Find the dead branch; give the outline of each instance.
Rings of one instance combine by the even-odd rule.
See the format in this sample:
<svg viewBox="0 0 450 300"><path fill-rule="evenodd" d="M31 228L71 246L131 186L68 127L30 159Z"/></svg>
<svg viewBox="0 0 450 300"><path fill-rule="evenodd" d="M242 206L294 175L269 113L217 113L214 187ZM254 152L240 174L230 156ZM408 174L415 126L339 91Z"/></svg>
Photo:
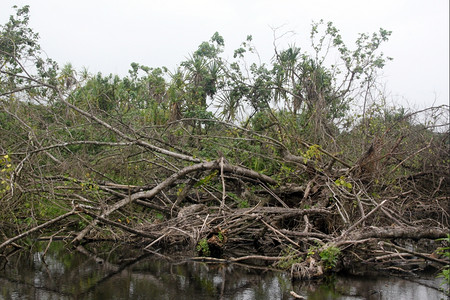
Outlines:
<svg viewBox="0 0 450 300"><path fill-rule="evenodd" d="M393 239L391 238L404 239L413 239L417 240L424 239L433 239L444 238L448 235L448 230L444 228L422 227L417 226L413 227L380 227L368 226L368 227L357 230L350 234L349 237L356 240L360 239L375 238L380 238L384 239L386 238Z"/></svg>
<svg viewBox="0 0 450 300"><path fill-rule="evenodd" d="M70 211L53 219L35 227L27 231L17 235L7 240L1 244L0 245L0 249L12 243L37 231L47 227L70 216L76 214L76 208L75 208Z"/></svg>
<svg viewBox="0 0 450 300"><path fill-rule="evenodd" d="M360 224L370 216L373 214L385 204L387 200L384 200L379 204L371 211L366 215L364 216L359 220L347 229L342 235L343 236L347 235L349 233L353 230Z"/></svg>
<svg viewBox="0 0 450 300"><path fill-rule="evenodd" d="M386 242L380 242L386 245L388 245L399 250L413 255L419 257L444 265L448 265L449 263L448 261L439 259L432 256L421 253L407 249L403 247Z"/></svg>

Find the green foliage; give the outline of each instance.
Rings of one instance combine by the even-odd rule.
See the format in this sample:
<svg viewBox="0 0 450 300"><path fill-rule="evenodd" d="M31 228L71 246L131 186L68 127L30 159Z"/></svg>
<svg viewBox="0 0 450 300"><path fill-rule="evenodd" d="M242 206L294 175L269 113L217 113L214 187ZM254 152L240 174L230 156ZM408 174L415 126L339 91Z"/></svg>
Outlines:
<svg viewBox="0 0 450 300"><path fill-rule="evenodd" d="M312 246L308 248L307 257L308 257L312 256L316 254L319 248L319 246Z"/></svg>
<svg viewBox="0 0 450 300"><path fill-rule="evenodd" d="M250 206L249 202L247 200L239 199L238 202L238 208L249 208Z"/></svg>
<svg viewBox="0 0 450 300"><path fill-rule="evenodd" d="M337 264L340 253L340 249L336 247L332 246L331 246L322 250L319 254L320 257L325 269L333 269L336 265Z"/></svg>
<svg viewBox="0 0 450 300"><path fill-rule="evenodd" d="M97 183L96 185L94 178L91 177L90 173L86 173L85 176L85 180L83 181L78 182L83 192L84 191L98 191L99 189L99 187Z"/></svg>
<svg viewBox="0 0 450 300"><path fill-rule="evenodd" d="M8 192L11 188L10 183L11 185L11 180L13 175L14 169L12 165L10 156L7 154L0 157L0 196L2 196Z"/></svg>
<svg viewBox="0 0 450 300"><path fill-rule="evenodd" d="M438 275L437 277L439 278L443 278L443 280L441 284L441 286L446 286L446 288L444 291L447 295L450 294L450 265L446 265ZM437 254L442 255L448 259L449 261L450 259L450 234L447 234L447 237L438 239L435 241L444 241L447 245L443 247L438 248L437 253Z"/></svg>
<svg viewBox="0 0 450 300"><path fill-rule="evenodd" d="M29 78L28 75L31 73L36 76L39 80L52 84L57 82L56 76L58 68L57 63L43 55L38 41L39 35L29 28L29 6L25 6L21 8L14 6L16 12L16 16L10 16L9 21L4 25L0 27L0 53L1 51L0 61L1 69L5 71L0 73L0 80L2 84L0 87L0 95L4 94L9 95L8 91L16 89L20 90L24 86L28 86L24 90L28 95L33 96L39 95L47 98L46 101L51 101L54 91L49 90ZM23 61L26 61L29 71L24 69Z"/></svg>
<svg viewBox="0 0 450 300"><path fill-rule="evenodd" d="M222 231L219 231L217 235L218 238L220 242L223 242L224 240L224 236Z"/></svg>
<svg viewBox="0 0 450 300"><path fill-rule="evenodd" d="M198 243L196 249L200 256L209 257L211 256L211 252L209 248L208 242L206 238L202 238Z"/></svg>
<svg viewBox="0 0 450 300"><path fill-rule="evenodd" d="M258 111L258 112L254 114L252 118L250 120L251 128L256 131L259 132L266 132L269 128L275 124L273 120L271 120L270 115L267 111Z"/></svg>
<svg viewBox="0 0 450 300"><path fill-rule="evenodd" d="M48 199L41 199L41 201L36 202L34 205L35 212L36 216L40 218L41 219L47 219L45 218L51 219L59 216L67 212L71 208L66 208L55 202Z"/></svg>
<svg viewBox="0 0 450 300"><path fill-rule="evenodd" d="M283 163L281 166L279 173L276 174L276 177L277 181L282 182L290 182L295 181L297 171L295 167Z"/></svg>
<svg viewBox="0 0 450 300"><path fill-rule="evenodd" d="M341 186L346 188L350 191L351 191L353 186L352 185L350 182L347 182L345 176L342 176L335 180L336 187L337 186Z"/></svg>
<svg viewBox="0 0 450 300"><path fill-rule="evenodd" d="M321 54L325 56L328 49L323 45L330 42L338 50L341 59L345 64L346 68L358 78L364 75L366 80L373 75L374 70L383 68L386 62L393 59L389 57L385 57L383 53L378 54L377 51L382 43L387 41L392 33L392 32L381 28L378 32L372 33L372 35L365 33L360 33L355 43L357 48L354 50L350 50L345 44L337 28L330 21L325 25L322 19L318 22L313 24L311 34L312 45L316 53L316 58L325 58L324 56L320 57ZM322 35L318 36L320 31L323 31Z"/></svg>
<svg viewBox="0 0 450 300"><path fill-rule="evenodd" d="M305 163L309 160L320 160L322 153L320 150L320 145L314 144L315 145L311 145L306 152L307 153L303 153L303 156L305 160L304 163Z"/></svg>
<svg viewBox="0 0 450 300"><path fill-rule="evenodd" d="M299 256L298 251L297 251L290 246L288 247L284 248L281 254L282 257L277 264L278 267L282 269L289 269L291 268L293 264L295 264L299 263L303 261L303 257Z"/></svg>
<svg viewBox="0 0 450 300"><path fill-rule="evenodd" d="M156 212L158 213L155 213L155 217L157 220L162 221L164 220L164 215L160 213Z"/></svg>
<svg viewBox="0 0 450 300"><path fill-rule="evenodd" d="M447 286L447 288L442 288L442 289L448 296L450 293L450 288L448 287L450 282L450 267L448 264L441 272L438 276L438 278L443 278L443 282L442 280L441 286Z"/></svg>

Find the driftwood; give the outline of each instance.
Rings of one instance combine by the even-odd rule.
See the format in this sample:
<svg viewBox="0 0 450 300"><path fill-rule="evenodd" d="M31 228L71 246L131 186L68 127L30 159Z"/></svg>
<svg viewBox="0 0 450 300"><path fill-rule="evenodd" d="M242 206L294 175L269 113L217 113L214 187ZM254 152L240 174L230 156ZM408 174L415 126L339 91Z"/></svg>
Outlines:
<svg viewBox="0 0 450 300"><path fill-rule="evenodd" d="M129 186L103 182L100 188L117 199L101 209L87 205L75 204L71 211L7 240L0 245L0 249L26 236L43 230L69 217L88 216L93 220L71 240L74 245L79 245L85 238L94 239L102 226L115 227L116 237L138 245L148 252L155 249L190 250L193 256L200 254L210 256L201 258L211 261L233 263L243 261L263 260L276 267L291 259L291 275L296 278L309 278L322 276L331 270L335 271L355 263L365 264L375 262L382 265L391 264L388 269L409 272L406 262L416 265L418 259L442 265L447 261L432 254L436 247L414 251L401 246L401 241L445 238L449 228L436 226L419 225L413 226L403 218L392 217L401 213L392 203L398 200L399 196L378 202L358 197L352 198L359 203L360 218L349 217L349 208L342 200L320 207L300 208L286 204L287 197L298 194L304 200L302 193L307 193L308 187L287 185L276 189L269 188L275 183L271 178L241 167L231 165L221 160L204 162L188 166L175 172L165 180L156 185L147 187ZM232 174L261 188L254 206L246 208L228 207L226 190L226 174ZM218 205L192 204L182 203L189 200L191 191L199 180L190 175L211 172L215 170L221 173L220 181L223 191L197 194L199 198L212 199ZM128 224L110 217L129 205L138 205L158 210L167 216L166 221L141 224ZM182 198L178 197L164 205L155 201L160 194L170 190L173 185L187 177L189 181L182 193ZM331 267L326 265L321 256L333 247L340 250L336 253ZM334 193L339 193L345 199L354 196L344 189L325 184ZM78 197L86 203L93 202L85 197ZM209 252L200 249L201 245L209 248ZM391 226L384 226L387 221L394 221ZM357 253L350 263L348 257ZM401 266L396 266L397 260L401 258ZM354 254L346 256L347 251Z"/></svg>

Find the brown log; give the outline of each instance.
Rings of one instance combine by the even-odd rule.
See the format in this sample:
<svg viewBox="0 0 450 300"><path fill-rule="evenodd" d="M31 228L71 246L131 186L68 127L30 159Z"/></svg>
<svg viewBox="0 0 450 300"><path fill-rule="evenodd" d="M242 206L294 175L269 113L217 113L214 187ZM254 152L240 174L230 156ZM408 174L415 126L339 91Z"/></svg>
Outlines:
<svg viewBox="0 0 450 300"><path fill-rule="evenodd" d="M416 240L423 239L434 239L443 238L447 237L448 229L439 228L433 227L424 227L420 226L414 227L378 227L370 226L353 232L349 236L353 239L382 238L414 239Z"/></svg>

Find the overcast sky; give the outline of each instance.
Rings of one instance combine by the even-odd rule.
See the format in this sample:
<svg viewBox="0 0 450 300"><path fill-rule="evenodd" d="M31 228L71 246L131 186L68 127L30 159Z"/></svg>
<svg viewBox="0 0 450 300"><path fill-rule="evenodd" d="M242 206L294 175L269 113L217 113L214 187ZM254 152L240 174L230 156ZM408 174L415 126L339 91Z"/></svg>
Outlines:
<svg viewBox="0 0 450 300"><path fill-rule="evenodd" d="M224 37L226 49L231 53L250 33L263 61L268 62L273 54L273 28L283 26L278 32L293 31L297 33L287 41L304 49L308 47L311 22L321 20L332 21L341 32L345 42L350 45L360 32L372 33L381 28L394 31L389 41L382 49L386 55L395 58L384 70L383 78L390 98L415 108L421 108L432 105L449 104L449 0L307 0L172 0L34 0L22 1L0 0L0 23L4 24L13 12L12 6L30 4L31 27L40 34L42 47L49 57L63 64L70 62L77 69L85 67L92 73L115 74L126 75L132 61L151 67L165 66L172 70L195 50L202 41L206 41L217 31Z"/></svg>

